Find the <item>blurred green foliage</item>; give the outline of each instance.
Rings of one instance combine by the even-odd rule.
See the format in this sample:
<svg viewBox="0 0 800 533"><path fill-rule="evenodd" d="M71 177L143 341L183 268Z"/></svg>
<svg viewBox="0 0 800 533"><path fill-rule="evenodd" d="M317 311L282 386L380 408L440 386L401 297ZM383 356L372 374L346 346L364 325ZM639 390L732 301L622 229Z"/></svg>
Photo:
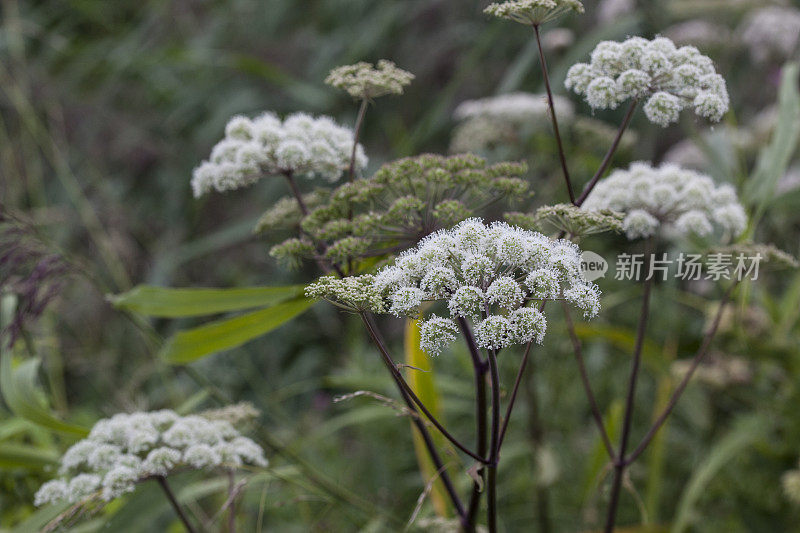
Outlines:
<svg viewBox="0 0 800 533"><path fill-rule="evenodd" d="M541 91L535 44L524 27L485 20L482 3L453 0L269 0L152 0L136 3L117 0L5 1L0 31L0 197L3 207L31 224L33 235L71 265L66 289L24 340L2 354L0 421L0 529L36 532L61 510L32 508L33 492L53 474L52 463L94 420L121 411L167 407L188 411L234 401L250 400L263 414L249 431L267 450L272 466L250 476L240 507L241 531L378 531L402 529L424 488L407 425L392 410L363 396L335 403L334 396L364 389L392 397L392 384L357 323L328 306L318 305L261 338L183 366L173 366L159 356L165 338L203 323L194 313L171 312L180 319L146 319L105 299L140 284L180 287L248 287L304 283L314 276L314 270L286 271L266 255L271 243L250 234L261 212L284 192L282 183L263 182L250 189L192 200L188 183L192 168L206 156L231 114L267 111L328 113L349 124L355 119L356 105L321 82L334 65L389 58L418 77L402 98L384 98L368 112L363 139L374 169L387 160L416 153L446 151L453 125L450 112L464 99L517 90ZM742 358L748 370L743 380L717 384L694 381L652 448L631 471L631 491L624 493L620 523L644 525L628 531L793 531L800 512L781 495L780 478L800 457L800 273L783 269L744 287L713 349L720 359ZM501 521L506 531L528 531L542 520L542 501L553 531L593 530L605 506L607 471L565 335L552 334L536 352L512 422L500 472ZM753 235L797 255L800 249L800 188L780 188L787 168L797 164L797 70L785 69L781 121L765 133L756 127L758 113L777 102L783 62L753 64L742 45L732 42L707 51L729 83L733 113L711 131L689 117L669 131L653 128L640 116L633 121L638 141L617 158L618 166L639 158L659 161L685 136L702 154L701 170L750 192L747 207L761 219ZM633 436L642 432L676 380L670 363L694 354L718 295L705 285L672 282L656 287L657 309L648 340ZM596 2L587 2L587 15L565 19L576 40L567 50L551 50L549 60L557 93L570 64L584 59L599 40L640 33L648 37L696 17L734 29L756 2L642 1L607 24L598 23ZM635 289L606 278L602 319L580 327L590 374L612 435L616 434L636 320ZM72 528L76 531L165 531L178 526L155 486L144 485L134 494ZM470 358L459 348L432 361L440 409L458 434L471 435L472 409ZM536 205L565 201L553 141L535 135L501 156L529 159ZM179 498L195 517L222 527L214 512L224 502L226 480L184 475L177 482ZM568 148L577 184L582 185L599 163L604 148L578 139ZM621 237L589 236L581 245L600 253L631 248ZM464 464L455 453L447 455L462 492L471 484ZM518 354L505 352L500 362L505 381L514 378ZM381 324L399 351L403 323L388 319ZM237 307L223 306L206 312L218 321L235 320ZM550 314L550 332L565 331L558 313ZM613 126L621 119L618 111L595 116ZM746 130L753 142L744 147L735 133ZM278 300L253 304L268 311ZM421 515L434 513L428 500Z"/></svg>

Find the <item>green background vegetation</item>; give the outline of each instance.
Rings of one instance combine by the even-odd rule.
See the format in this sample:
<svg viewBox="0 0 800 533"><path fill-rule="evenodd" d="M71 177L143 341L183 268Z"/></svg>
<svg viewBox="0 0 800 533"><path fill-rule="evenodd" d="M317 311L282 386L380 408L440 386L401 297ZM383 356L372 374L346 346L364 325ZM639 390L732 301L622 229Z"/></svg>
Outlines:
<svg viewBox="0 0 800 533"><path fill-rule="evenodd" d="M357 322L321 302L292 322L235 349L200 358L184 353L175 366L161 356L164 339L205 321L206 305L152 319L112 306L106 297L142 284L177 287L283 286L307 282L316 275L312 268L290 271L267 256L270 243L251 234L260 213L285 193L282 182L265 180L250 189L193 200L189 185L191 169L205 157L231 115L263 111L326 113L352 125L357 106L321 82L334 65L388 58L418 76L403 97L381 99L368 113L363 138L372 170L391 158L448 149L454 105L465 99L518 90L539 92L542 83L531 33L520 25L486 20L482 3L457 0L171 1L80 0L4 3L0 42L0 198L5 208L35 225L37 237L73 265L63 293L17 347L17 367L0 367L0 528L34 532L54 511L33 512L33 492L52 475L54 462L84 428L115 412L169 407L188 412L249 400L263 413L248 431L267 451L272 467L251 477L240 510L242 531L377 531L403 529L423 488L408 423L384 405L363 397L335 403L335 396L365 389L393 397L394 388ZM632 492L623 493L620 524L643 524L628 531L774 532L795 530L800 513L782 494L780 478L800 457L800 273L785 270L766 274L742 290L713 348L719 358L741 357L749 365L746 380L720 386L694 381L659 438L631 471ZM538 349L510 430L499 475L501 522L507 531L531 531L547 507L552 531L592 531L605 508L604 453L589 414L560 316L552 311L546 344ZM689 115L668 131L653 127L639 114L634 120L638 143L617 158L617 167L638 159L661 160L668 147L688 136L707 154L707 171L718 180L736 183L750 212L762 218L754 236L798 255L800 188L777 196L774 192L798 145L797 71L785 80L778 128L752 150L740 150L725 133L727 126L748 125L761 109L778 101L782 64L754 64L740 45L705 50L729 82L733 111L711 132ZM634 427L635 441L675 382L670 362L693 355L718 294L713 288L671 282L658 285ZM656 34L677 21L703 17L735 29L751 2L648 1L608 24L598 24L592 0L585 16L564 19L578 37L572 48L549 56L556 92L562 94L566 68L587 56L598 40ZM612 434L619 419L638 310L637 288L605 279L602 316L580 327L590 374ZM180 527L155 487L145 486L72 530L157 531ZM431 361L441 413L459 435L472 435L472 380L467 353L459 347ZM565 201L553 142L537 136L519 146L516 156L529 160L536 205ZM226 481L188 474L177 480L180 496L195 516L209 518L224 501ZM575 180L582 186L603 153L568 145ZM618 236L588 238L583 247L601 252L635 248ZM403 321L388 319L381 324L398 354L402 349ZM500 360L505 383L511 384L519 355L510 349ZM452 454L454 476L464 489L470 485L466 464ZM250 295L266 306L284 298ZM596 114L613 126L620 112ZM421 515L435 513L427 502Z"/></svg>

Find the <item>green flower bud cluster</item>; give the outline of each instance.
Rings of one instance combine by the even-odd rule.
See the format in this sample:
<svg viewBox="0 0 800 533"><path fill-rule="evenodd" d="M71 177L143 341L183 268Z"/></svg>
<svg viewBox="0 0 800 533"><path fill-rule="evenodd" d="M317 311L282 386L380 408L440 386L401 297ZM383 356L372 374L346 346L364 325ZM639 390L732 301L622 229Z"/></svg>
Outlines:
<svg viewBox="0 0 800 533"><path fill-rule="evenodd" d="M375 65L365 62L361 62L351 65L340 66L332 70L324 82L333 87L344 90L354 98L367 100L386 95L402 95L405 86L409 85L415 76L411 73L397 67L393 62L386 60L381 60Z"/></svg>
<svg viewBox="0 0 800 533"><path fill-rule="evenodd" d="M290 239L273 247L270 254L291 263L323 253L326 259L338 265L346 265L350 260L383 255L409 248L424 236L473 216L483 207L506 197L518 199L528 195L528 183L520 177L527 171L524 164L506 162L490 165L482 158L471 154L446 156L426 154L392 162L385 165L372 177L345 184L332 191L328 201L317 206L300 223L302 237ZM275 229L275 222L282 219L291 222L299 219L299 209L281 201L280 208L276 206L263 216L259 229Z"/></svg>
<svg viewBox="0 0 800 533"><path fill-rule="evenodd" d="M617 232L622 231L622 224L623 214L609 210L595 210L582 208L571 204L558 204L550 206L543 206L532 214L515 212L504 214L507 223L529 230L544 231L562 231L573 236L580 236L610 231Z"/></svg>
<svg viewBox="0 0 800 533"><path fill-rule="evenodd" d="M570 11L584 13L584 7L581 1L577 0L514 0L489 5L483 12L496 17L530 25L538 25L552 20Z"/></svg>

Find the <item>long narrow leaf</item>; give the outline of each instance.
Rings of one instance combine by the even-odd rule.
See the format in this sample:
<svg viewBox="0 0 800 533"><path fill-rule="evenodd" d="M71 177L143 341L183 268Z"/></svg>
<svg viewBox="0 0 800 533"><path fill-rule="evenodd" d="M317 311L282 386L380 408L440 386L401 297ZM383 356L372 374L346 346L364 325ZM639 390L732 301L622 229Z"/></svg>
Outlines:
<svg viewBox="0 0 800 533"><path fill-rule="evenodd" d="M159 354L167 361L173 364L185 364L190 363L210 354L236 347L265 334L287 322L308 309L316 301L306 298L299 298L264 309L212 322L193 329L182 331L169 338Z"/></svg>
<svg viewBox="0 0 800 533"><path fill-rule="evenodd" d="M12 364L12 354L4 351L0 356L0 392L11 411L18 416L45 428L82 437L88 435L88 430L80 426L67 423L55 417L45 405L42 399L44 395L37 385L37 374L40 362L38 359L27 359L15 367Z"/></svg>
<svg viewBox="0 0 800 533"><path fill-rule="evenodd" d="M268 287L226 288L169 288L141 285L125 293L108 298L117 307L149 316L171 318L208 315L218 313L273 305L302 295L303 285Z"/></svg>

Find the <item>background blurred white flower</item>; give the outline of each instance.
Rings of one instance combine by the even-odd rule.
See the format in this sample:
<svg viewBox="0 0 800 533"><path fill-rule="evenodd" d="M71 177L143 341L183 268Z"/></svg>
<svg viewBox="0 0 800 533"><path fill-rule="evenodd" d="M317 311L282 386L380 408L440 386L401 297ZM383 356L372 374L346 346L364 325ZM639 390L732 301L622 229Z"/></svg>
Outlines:
<svg viewBox="0 0 800 533"><path fill-rule="evenodd" d="M717 186L711 178L700 173L671 164L654 167L647 163L633 163L628 170L616 170L608 177L598 183L583 205L588 209L609 209L627 214L622 226L630 240L655 235L660 227L665 226L670 235L682 236L691 235L706 236L713 232L714 226L720 227L727 237L738 236L746 227L747 215L739 202L734 188L727 184Z"/></svg>
<svg viewBox="0 0 800 533"><path fill-rule="evenodd" d="M795 8L770 6L752 12L745 19L739 29L742 41L748 48L754 61L763 62L773 57L780 61L791 57L796 50L800 41L800 10Z"/></svg>

